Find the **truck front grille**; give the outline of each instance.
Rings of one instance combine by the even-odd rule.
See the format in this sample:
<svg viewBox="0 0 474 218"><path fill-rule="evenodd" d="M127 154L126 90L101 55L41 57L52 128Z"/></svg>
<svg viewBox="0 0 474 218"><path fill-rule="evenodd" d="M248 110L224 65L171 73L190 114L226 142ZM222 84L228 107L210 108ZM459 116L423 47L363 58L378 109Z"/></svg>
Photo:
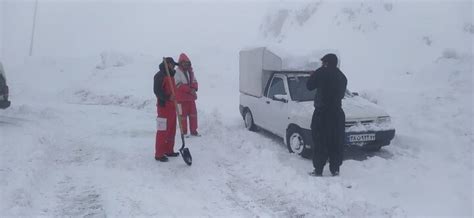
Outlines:
<svg viewBox="0 0 474 218"><path fill-rule="evenodd" d="M363 124L361 125L366 125L370 124L374 122L373 120L365 120L363 121L355 121L347 122L345 123L345 127L348 128L353 126L357 124L358 123Z"/></svg>

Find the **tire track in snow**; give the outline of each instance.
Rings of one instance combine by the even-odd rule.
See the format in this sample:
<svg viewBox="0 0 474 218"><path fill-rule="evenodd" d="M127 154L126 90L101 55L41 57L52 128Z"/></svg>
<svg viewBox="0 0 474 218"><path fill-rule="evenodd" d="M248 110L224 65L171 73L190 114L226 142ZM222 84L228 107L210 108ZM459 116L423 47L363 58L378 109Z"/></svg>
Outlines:
<svg viewBox="0 0 474 218"><path fill-rule="evenodd" d="M300 159L292 158L282 147L275 144L276 140L253 133L248 132L239 125L225 125L219 121L219 113L207 118L207 125L213 127L203 130L204 135L208 135L206 142L211 146L205 149L215 149L219 151L214 157L213 163L218 166L225 176L224 184L227 188L223 191L226 200L231 202L237 208L241 208L252 216L259 216L264 215L280 217L312 217L317 216L321 217L364 216L374 216L378 215L391 216L395 214L403 214L396 208L381 208L360 199L345 199L346 193L351 186L342 178L316 178L308 177L307 172L301 169ZM310 162L307 167L310 168ZM225 137L231 135L233 137ZM226 146L218 146L225 144Z"/></svg>
<svg viewBox="0 0 474 218"><path fill-rule="evenodd" d="M59 187L57 198L60 200L60 203L54 214L58 217L106 217L105 209L102 204L101 195L96 187L92 185L79 185L74 183L78 183L72 177L66 176L63 180L58 183Z"/></svg>
<svg viewBox="0 0 474 218"><path fill-rule="evenodd" d="M270 181L251 172L236 172L239 171L232 168L237 165L223 164L226 165L228 174L230 178L225 184L232 192L228 194L227 199L233 202L237 206L245 209L256 216L266 215L274 217L303 217L326 216L345 216L345 205L337 205L341 202L336 195L331 189L339 184L334 184L324 181L319 181L319 185L323 185L318 189L318 193L309 194L309 193L294 192L290 189L284 190L274 186L274 181Z"/></svg>
<svg viewBox="0 0 474 218"><path fill-rule="evenodd" d="M221 171L225 172L226 178L224 184L228 191L225 194L225 199L231 202L236 207L243 209L252 216L258 216L265 215L281 217L306 217L310 215L304 208L310 208L312 203L305 200L296 201L292 198L291 193L272 187L272 181L268 181L267 179L247 170L256 166L247 167L240 165L243 163L228 156L219 155L214 164L223 169ZM232 157L239 157L250 156L253 149L249 149L246 145L242 145L241 138L246 138L237 136L234 141L220 137L215 137L217 143L212 143L213 145L228 144L225 153L233 153ZM229 128L228 131L232 131L235 134L241 134L245 135L249 133ZM226 130L226 128L221 128L219 134L223 134L222 130ZM222 124L218 122L216 125ZM262 149L261 145L258 149ZM275 148L279 148L277 145ZM252 163L250 161L246 163Z"/></svg>
<svg viewBox="0 0 474 218"><path fill-rule="evenodd" d="M241 178L238 176L230 174L233 178L225 183L227 187L232 191L227 197L227 199L233 202L237 206L243 208L257 216L265 214L266 215L281 217L304 217L310 214L306 212L300 212L293 202L288 199L292 198L287 194L282 193L279 191L271 188L264 184L260 185L256 185L258 182L253 183Z"/></svg>
<svg viewBox="0 0 474 218"><path fill-rule="evenodd" d="M55 131L54 141L43 140L48 146L51 151L50 160L52 167L56 172L56 176L53 177L49 184L54 184L52 196L54 204L47 208L47 212L48 216L63 217L106 217L106 212L103 203L101 191L94 183L94 177L91 177L91 166L99 157L93 146L85 140L84 132L73 129L70 124L61 122L54 125L60 125L64 127Z"/></svg>
<svg viewBox="0 0 474 218"><path fill-rule="evenodd" d="M64 155L59 155L55 160L55 164L61 168L63 177L56 185L56 193L57 203L54 215L58 217L106 217L106 212L102 200L102 196L99 188L95 186L89 173L91 165L94 161L100 159L95 156L94 148L81 139L75 139L71 136L68 136L66 140L66 146L62 146L59 153Z"/></svg>
<svg viewBox="0 0 474 218"><path fill-rule="evenodd" d="M0 185L6 188L1 190L2 198L0 202L5 202L1 207L2 214L6 216L36 216L48 214L48 210L43 201L48 198L49 192L49 183L53 177L47 172L51 172L53 165L50 158L56 155L54 147L55 141L51 135L47 130L49 126L42 122L46 121L50 121L52 117L45 117L34 114L27 113L17 107L13 107L7 114L10 114L11 125L1 126L7 130L5 141L8 146L1 150L0 152L4 158L0 164L0 175L3 177L0 180ZM2 121L6 117L0 117ZM13 118L21 116L23 118Z"/></svg>

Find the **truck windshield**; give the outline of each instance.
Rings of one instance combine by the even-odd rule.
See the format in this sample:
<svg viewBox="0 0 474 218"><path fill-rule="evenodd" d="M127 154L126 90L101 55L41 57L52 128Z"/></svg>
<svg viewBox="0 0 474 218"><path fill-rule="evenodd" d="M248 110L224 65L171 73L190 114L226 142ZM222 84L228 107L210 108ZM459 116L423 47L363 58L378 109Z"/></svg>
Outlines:
<svg viewBox="0 0 474 218"><path fill-rule="evenodd" d="M292 100L297 101L313 101L316 93L316 90L310 91L306 88L306 84L309 78L309 76L289 76L288 79L288 84L290 91L290 93Z"/></svg>

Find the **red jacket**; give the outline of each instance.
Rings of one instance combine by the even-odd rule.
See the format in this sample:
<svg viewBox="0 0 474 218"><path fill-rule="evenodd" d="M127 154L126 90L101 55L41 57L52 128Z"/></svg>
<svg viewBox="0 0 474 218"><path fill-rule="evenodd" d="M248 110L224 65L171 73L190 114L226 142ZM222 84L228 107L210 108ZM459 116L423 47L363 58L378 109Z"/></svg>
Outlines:
<svg viewBox="0 0 474 218"><path fill-rule="evenodd" d="M176 97L179 102L188 101L195 101L197 98L198 83L197 81L194 73L192 67L190 67L188 71L183 70L180 65L176 71L175 80L177 89L176 96ZM182 53L179 58L179 63L183 62L184 61L188 61L190 62L189 58L183 53Z"/></svg>

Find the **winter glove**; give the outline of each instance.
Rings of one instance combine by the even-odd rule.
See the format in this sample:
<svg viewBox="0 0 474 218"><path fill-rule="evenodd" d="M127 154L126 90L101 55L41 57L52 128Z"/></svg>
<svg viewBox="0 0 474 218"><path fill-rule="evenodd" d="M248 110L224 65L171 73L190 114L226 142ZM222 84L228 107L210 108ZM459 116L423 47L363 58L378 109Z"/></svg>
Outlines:
<svg viewBox="0 0 474 218"><path fill-rule="evenodd" d="M191 83L190 87L196 91L197 93L198 89L198 83L196 82L192 82L194 83Z"/></svg>

